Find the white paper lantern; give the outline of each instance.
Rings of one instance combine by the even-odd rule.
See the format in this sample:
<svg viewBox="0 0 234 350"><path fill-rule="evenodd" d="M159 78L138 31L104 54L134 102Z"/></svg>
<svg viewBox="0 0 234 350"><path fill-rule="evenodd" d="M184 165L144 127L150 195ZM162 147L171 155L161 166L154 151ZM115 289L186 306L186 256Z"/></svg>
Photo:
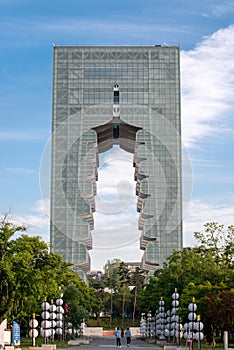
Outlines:
<svg viewBox="0 0 234 350"><path fill-rule="evenodd" d="M62 335L62 328L57 328L55 331L56 334L58 335Z"/></svg>
<svg viewBox="0 0 234 350"><path fill-rule="evenodd" d="M46 338L51 336L51 329L42 329L41 331L41 335L42 337L46 337Z"/></svg>
<svg viewBox="0 0 234 350"><path fill-rule="evenodd" d="M29 336L32 337L36 337L34 338L38 337L38 330L36 329L30 329L29 332Z"/></svg>
<svg viewBox="0 0 234 350"><path fill-rule="evenodd" d="M57 313L62 313L63 315L64 311L64 310L62 306L57 306L56 309Z"/></svg>
<svg viewBox="0 0 234 350"><path fill-rule="evenodd" d="M47 311L43 311L41 314L42 319L49 319L50 317L50 313Z"/></svg>
<svg viewBox="0 0 234 350"><path fill-rule="evenodd" d="M57 321L56 324L57 329L58 328L62 328L63 324L63 322L61 321Z"/></svg>
<svg viewBox="0 0 234 350"><path fill-rule="evenodd" d="M198 331L202 331L204 327L204 324L203 323L199 321L200 322L196 322L194 326L194 328Z"/></svg>
<svg viewBox="0 0 234 350"><path fill-rule="evenodd" d="M173 293L172 295L172 299L179 299L179 293Z"/></svg>
<svg viewBox="0 0 234 350"><path fill-rule="evenodd" d="M49 306L51 307L49 308L50 312L55 312L56 310L56 305L53 304Z"/></svg>
<svg viewBox="0 0 234 350"><path fill-rule="evenodd" d="M201 342L204 338L204 334L201 332L197 332L195 335L195 338L198 342L199 338Z"/></svg>
<svg viewBox="0 0 234 350"><path fill-rule="evenodd" d="M197 309L197 305L194 303L190 303L188 306L188 310L192 312L196 311Z"/></svg>
<svg viewBox="0 0 234 350"><path fill-rule="evenodd" d="M56 305L60 306L63 305L63 299L60 298L56 300Z"/></svg>
<svg viewBox="0 0 234 350"><path fill-rule="evenodd" d="M191 321L195 321L197 316L196 313L192 312L190 312L188 316L188 319Z"/></svg>
<svg viewBox="0 0 234 350"><path fill-rule="evenodd" d="M43 320L41 323L41 326L44 328L50 328L51 326L51 322L47 320Z"/></svg>
<svg viewBox="0 0 234 350"><path fill-rule="evenodd" d="M48 317L52 320L56 319L56 314L57 313L53 312L49 314L51 315Z"/></svg>
<svg viewBox="0 0 234 350"><path fill-rule="evenodd" d="M173 300L172 303L172 307L178 307L179 305L179 301L177 300Z"/></svg>
<svg viewBox="0 0 234 350"><path fill-rule="evenodd" d="M63 314L61 313L57 313L56 318L58 320L62 320L63 318Z"/></svg>
<svg viewBox="0 0 234 350"><path fill-rule="evenodd" d="M194 327L195 322L189 322L188 325L188 327L191 331L192 329L193 331Z"/></svg>
<svg viewBox="0 0 234 350"><path fill-rule="evenodd" d="M31 328L35 328L38 327L38 321L35 319L30 319L29 324L29 325Z"/></svg>
<svg viewBox="0 0 234 350"><path fill-rule="evenodd" d="M43 302L41 305L41 309L45 311L49 310L50 306L51 305L47 302Z"/></svg>

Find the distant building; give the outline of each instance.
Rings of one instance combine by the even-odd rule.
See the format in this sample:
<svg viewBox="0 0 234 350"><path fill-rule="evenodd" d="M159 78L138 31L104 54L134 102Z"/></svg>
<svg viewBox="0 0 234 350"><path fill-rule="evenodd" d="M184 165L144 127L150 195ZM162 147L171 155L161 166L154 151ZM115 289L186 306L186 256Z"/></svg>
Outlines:
<svg viewBox="0 0 234 350"><path fill-rule="evenodd" d="M86 273L87 277L90 277L96 280L102 280L104 277L104 273L102 271L96 270L92 270Z"/></svg>
<svg viewBox="0 0 234 350"><path fill-rule="evenodd" d="M96 182L98 179L98 154L107 150L116 145L133 154L133 165L135 169L136 192L138 196L137 211L139 212L140 248L144 250L142 261L142 268L152 271L162 265L166 258L173 250L182 248L182 210L181 187L181 139L179 46L110 46L106 47L94 46L54 46L53 93L53 124L51 180L51 242L52 250L60 254L64 260L74 264L74 269L83 277L90 268L89 250L93 248L91 232L94 228L93 213L95 209Z"/></svg>
<svg viewBox="0 0 234 350"><path fill-rule="evenodd" d="M142 270L142 262L124 262L126 267L127 267L129 272L131 273L136 271L137 267L138 268Z"/></svg>

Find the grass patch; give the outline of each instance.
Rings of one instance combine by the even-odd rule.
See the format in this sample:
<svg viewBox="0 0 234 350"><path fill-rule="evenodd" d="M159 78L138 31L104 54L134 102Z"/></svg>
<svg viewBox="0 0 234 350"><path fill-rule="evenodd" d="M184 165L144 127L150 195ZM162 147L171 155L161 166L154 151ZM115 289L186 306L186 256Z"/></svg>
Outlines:
<svg viewBox="0 0 234 350"><path fill-rule="evenodd" d="M27 350L28 348L28 347L32 346L32 339L28 337L21 337L20 342L20 348L23 350ZM48 344L52 344L56 344L57 348L69 348L70 346L68 343L69 340L60 341L56 339L55 340L53 343L52 342L49 338L48 340ZM35 342L35 346L41 346L43 343L44 345L44 338L40 337L37 337Z"/></svg>

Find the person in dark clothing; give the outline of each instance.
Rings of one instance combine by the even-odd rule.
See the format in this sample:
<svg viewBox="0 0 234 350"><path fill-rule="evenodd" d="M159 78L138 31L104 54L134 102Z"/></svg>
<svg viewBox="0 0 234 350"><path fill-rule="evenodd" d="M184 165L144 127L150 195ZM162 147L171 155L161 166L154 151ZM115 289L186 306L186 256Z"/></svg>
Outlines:
<svg viewBox="0 0 234 350"><path fill-rule="evenodd" d="M129 329L128 327L125 333L126 340L127 344L127 347L129 347L131 342L131 331Z"/></svg>

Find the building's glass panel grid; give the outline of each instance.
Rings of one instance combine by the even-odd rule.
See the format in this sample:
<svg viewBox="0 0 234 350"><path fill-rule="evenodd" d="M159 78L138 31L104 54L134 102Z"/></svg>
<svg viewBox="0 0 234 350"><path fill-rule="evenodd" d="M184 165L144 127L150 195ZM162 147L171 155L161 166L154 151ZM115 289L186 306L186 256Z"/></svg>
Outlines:
<svg viewBox="0 0 234 350"><path fill-rule="evenodd" d="M134 154L134 164L136 168L136 185L139 198L137 208L139 212L139 228L142 232L141 239L141 248L145 250L143 261L144 266L150 268L161 264L172 250L182 248L181 175L180 100L179 47L55 47L54 51L52 169L51 202L51 237L52 249L61 254L65 260L71 262L85 270L89 269L88 249L92 248L91 231L94 226L92 214L95 209L95 201L98 160L97 134L92 129L109 122L112 118L113 87L116 82L120 86L120 101L121 119L129 124L142 128L137 133L137 141Z"/></svg>

